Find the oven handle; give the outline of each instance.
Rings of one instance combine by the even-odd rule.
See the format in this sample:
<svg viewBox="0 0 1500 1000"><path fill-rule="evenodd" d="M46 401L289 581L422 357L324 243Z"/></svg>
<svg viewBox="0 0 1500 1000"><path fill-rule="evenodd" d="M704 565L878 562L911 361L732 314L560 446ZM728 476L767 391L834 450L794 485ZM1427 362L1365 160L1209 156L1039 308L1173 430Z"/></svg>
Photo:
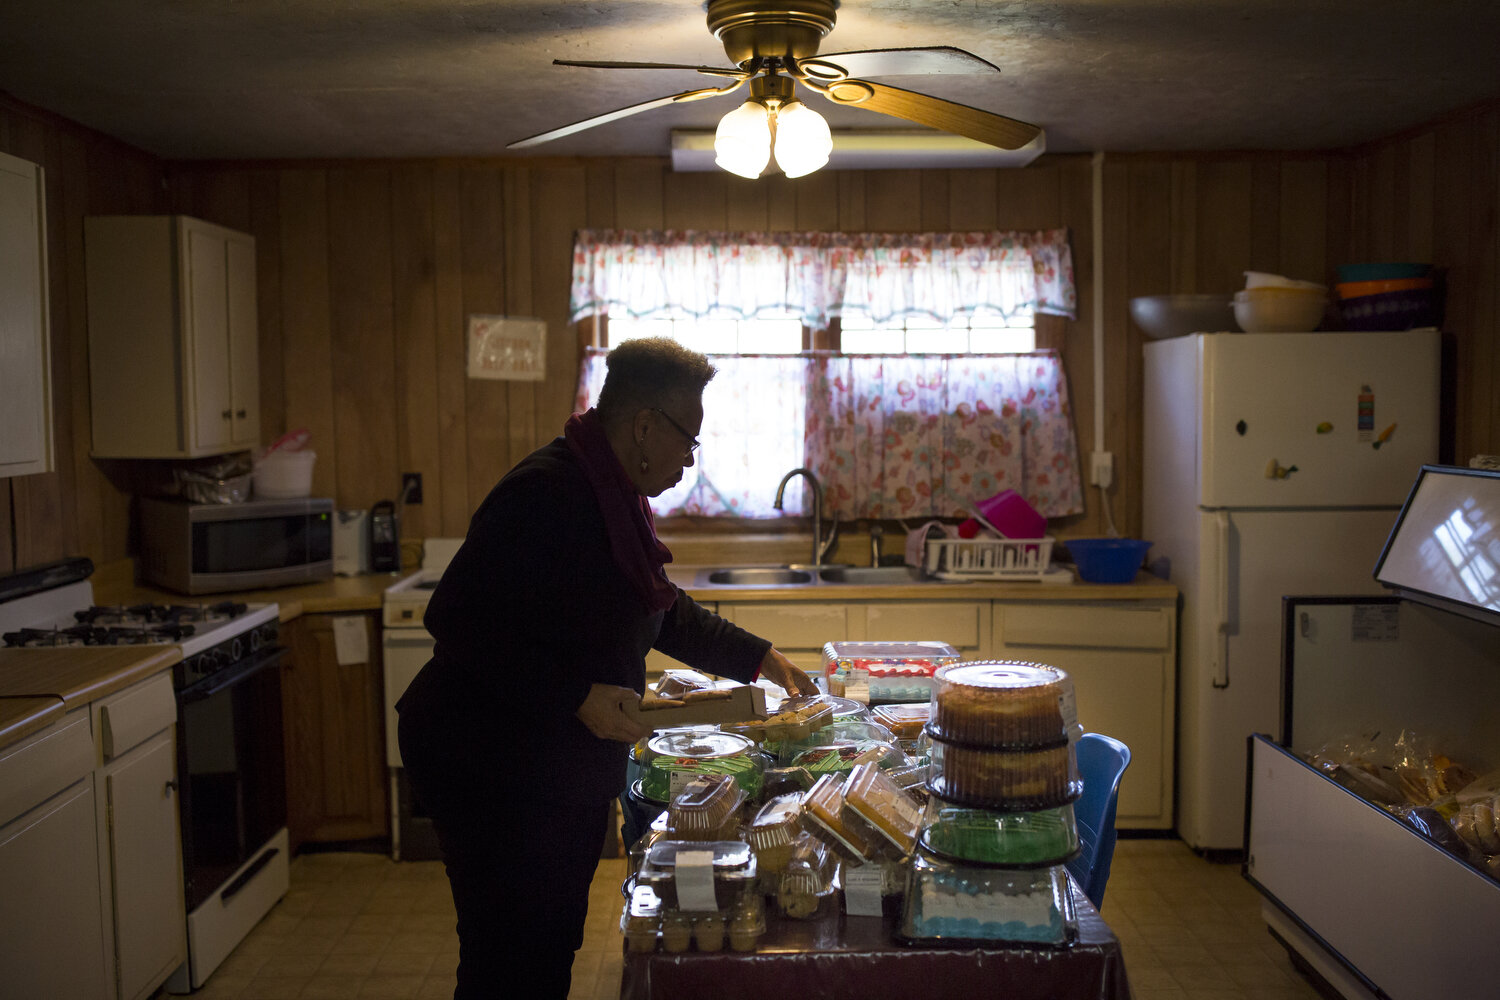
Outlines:
<svg viewBox="0 0 1500 1000"><path fill-rule="evenodd" d="M240 664L207 678L195 685L178 693L178 701L183 704L195 703L212 696L278 663L288 650L283 645L263 648L244 660Z"/></svg>

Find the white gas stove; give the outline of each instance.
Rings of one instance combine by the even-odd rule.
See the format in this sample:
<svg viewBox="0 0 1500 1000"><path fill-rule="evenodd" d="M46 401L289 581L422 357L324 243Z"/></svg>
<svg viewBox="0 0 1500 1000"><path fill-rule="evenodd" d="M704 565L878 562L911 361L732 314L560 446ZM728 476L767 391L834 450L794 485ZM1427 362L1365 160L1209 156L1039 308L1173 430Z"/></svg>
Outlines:
<svg viewBox="0 0 1500 1000"><path fill-rule="evenodd" d="M423 616L430 596L447 566L464 540L449 538L430 538L423 541L423 556L421 568L385 589L383 596L383 625L387 628L402 628L421 629Z"/></svg>

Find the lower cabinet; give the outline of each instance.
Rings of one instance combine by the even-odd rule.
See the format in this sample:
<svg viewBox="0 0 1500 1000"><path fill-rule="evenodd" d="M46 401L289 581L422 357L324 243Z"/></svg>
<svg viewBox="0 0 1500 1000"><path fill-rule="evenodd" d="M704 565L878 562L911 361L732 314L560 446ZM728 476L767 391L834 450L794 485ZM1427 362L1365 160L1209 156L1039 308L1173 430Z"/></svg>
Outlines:
<svg viewBox="0 0 1500 1000"><path fill-rule="evenodd" d="M111 945L107 937L108 873L100 870L93 749L87 709L80 709L44 730L0 751L0 908L0 992L7 996L103 1000L114 997Z"/></svg>
<svg viewBox="0 0 1500 1000"><path fill-rule="evenodd" d="M995 602L992 656L1046 663L1067 671L1073 677L1079 720L1085 730L1118 738L1131 749L1132 761L1121 784L1116 825L1121 828L1171 829L1173 822L1176 656L1176 602L1038 602Z"/></svg>
<svg viewBox="0 0 1500 1000"><path fill-rule="evenodd" d="M289 651L281 664L287 782L288 830L293 854L302 842L338 842L384 838L390 835L378 618L374 613L346 614L306 614L284 625L281 636ZM340 642L345 647L344 659L360 661L340 663ZM341 641L335 630L346 630Z"/></svg>

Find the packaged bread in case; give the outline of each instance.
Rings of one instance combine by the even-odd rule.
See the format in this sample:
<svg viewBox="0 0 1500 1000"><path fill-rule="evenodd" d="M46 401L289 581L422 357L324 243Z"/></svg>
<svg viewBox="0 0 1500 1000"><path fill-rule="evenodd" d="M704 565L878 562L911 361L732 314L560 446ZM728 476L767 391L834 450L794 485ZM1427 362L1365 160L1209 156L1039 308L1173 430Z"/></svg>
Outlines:
<svg viewBox="0 0 1500 1000"><path fill-rule="evenodd" d="M667 830L673 839L689 841L712 841L732 839L738 830L739 813L746 800L743 792L730 775L703 774L691 778L672 799L668 808Z"/></svg>
<svg viewBox="0 0 1500 1000"><path fill-rule="evenodd" d="M863 863L876 854L877 844L866 832L851 825L845 815L844 776L828 774L819 779L803 799L803 814L805 823L812 823L810 830L839 855L849 861Z"/></svg>
<svg viewBox="0 0 1500 1000"><path fill-rule="evenodd" d="M1080 736L1072 679L1062 670L1048 665L1016 661L975 661L942 668L935 675L928 730L935 739L974 746L1019 748L1048 746Z"/></svg>
<svg viewBox="0 0 1500 1000"><path fill-rule="evenodd" d="M861 764L851 771L844 785L844 817L850 827L863 827L865 834L884 839L901 855L909 854L915 844L922 816L921 806L874 764Z"/></svg>
<svg viewBox="0 0 1500 1000"><path fill-rule="evenodd" d="M802 794L789 794L773 798L764 804L748 825L746 837L756 856L759 869L763 872L779 872L785 870L791 858L794 842L802 832Z"/></svg>

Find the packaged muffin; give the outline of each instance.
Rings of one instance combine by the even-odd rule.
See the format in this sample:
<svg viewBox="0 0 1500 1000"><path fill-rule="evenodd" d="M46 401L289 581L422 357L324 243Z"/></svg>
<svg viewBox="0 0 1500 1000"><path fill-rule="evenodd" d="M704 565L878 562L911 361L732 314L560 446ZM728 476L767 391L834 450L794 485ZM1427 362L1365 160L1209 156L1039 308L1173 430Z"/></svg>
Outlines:
<svg viewBox="0 0 1500 1000"><path fill-rule="evenodd" d="M722 950L725 940L726 924L722 913L715 911L710 913L695 914L693 918L693 939L697 950L704 952L716 952Z"/></svg>
<svg viewBox="0 0 1500 1000"><path fill-rule="evenodd" d="M805 832L795 841L790 862L778 881L775 894L779 911L785 916L801 919L810 919L818 913L823 902L833 894L838 863L825 842Z"/></svg>
<svg viewBox="0 0 1500 1000"><path fill-rule="evenodd" d="M869 839L873 837L883 838L902 855L909 854L914 846L922 817L921 806L874 764L867 763L856 766L850 773L845 783L843 816L848 826L863 829Z"/></svg>
<svg viewBox="0 0 1500 1000"><path fill-rule="evenodd" d="M1081 795L1082 785L1078 770L1075 745L1071 741L1039 749L1014 750L953 744L934 739L928 789L937 798L972 807L1010 811L1056 808L1073 802Z"/></svg>
<svg viewBox="0 0 1500 1000"><path fill-rule="evenodd" d="M820 778L803 799L803 813L805 822L811 823L810 830L839 855L847 860L862 864L875 854L876 842L862 830L851 825L845 815L844 777L829 774Z"/></svg>
<svg viewBox="0 0 1500 1000"><path fill-rule="evenodd" d="M628 950L635 952L650 952L656 949L658 932L661 926L661 904L653 889L648 886L636 886L624 908L621 925Z"/></svg>
<svg viewBox="0 0 1500 1000"><path fill-rule="evenodd" d="M650 758L640 782L639 796L649 801L665 804L692 778L705 774L730 774L745 794L754 797L759 791L764 764L762 755L753 752L753 742L740 735L710 730L665 733L651 738L646 742Z"/></svg>
<svg viewBox="0 0 1500 1000"><path fill-rule="evenodd" d="M681 791L673 797L668 809L667 830L674 839L692 841L712 841L732 839L737 832L740 809L745 801L745 795L729 774L702 774L694 777L683 785Z"/></svg>
<svg viewBox="0 0 1500 1000"><path fill-rule="evenodd" d="M746 837L756 856L759 869L763 872L779 872L785 869L790 860L794 841L801 832L802 794L789 794L771 799L758 811L748 826Z"/></svg>
<svg viewBox="0 0 1500 1000"><path fill-rule="evenodd" d="M975 746L1020 748L1048 746L1080 736L1072 679L1061 669L1041 664L1013 661L977 661L941 668L935 676L928 730L935 739Z"/></svg>
<svg viewBox="0 0 1500 1000"><path fill-rule="evenodd" d="M919 840L925 851L955 861L1023 867L1062 864L1075 855L1080 845L1073 806L1069 804L1051 809L1005 812L960 806L934 797L929 802L922 818Z"/></svg>
<svg viewBox="0 0 1500 1000"><path fill-rule="evenodd" d="M917 740L930 719L932 707L930 701L914 703L879 705L872 710L874 720L892 732L896 738L906 740Z"/></svg>
<svg viewBox="0 0 1500 1000"><path fill-rule="evenodd" d="M663 949L670 953L686 952L691 944L692 936L692 918L687 914L671 909L663 915L661 935Z"/></svg>
<svg viewBox="0 0 1500 1000"><path fill-rule="evenodd" d="M764 897L757 893L751 893L743 897L731 911L728 926L729 945L734 951L743 952L753 951L766 930Z"/></svg>

